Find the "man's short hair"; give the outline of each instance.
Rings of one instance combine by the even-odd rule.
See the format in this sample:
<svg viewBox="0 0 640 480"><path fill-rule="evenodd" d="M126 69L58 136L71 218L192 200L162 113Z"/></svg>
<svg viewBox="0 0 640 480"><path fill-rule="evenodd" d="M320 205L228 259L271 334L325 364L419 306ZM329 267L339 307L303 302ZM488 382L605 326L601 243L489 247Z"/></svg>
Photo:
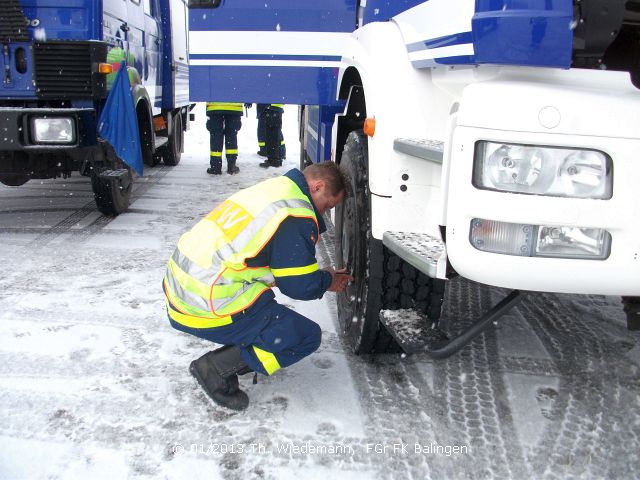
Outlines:
<svg viewBox="0 0 640 480"><path fill-rule="evenodd" d="M340 192L344 192L344 198L348 197L351 193L350 180L347 174L333 161L324 161L326 162L314 163L304 168L303 172L306 177L316 180L323 179L326 183L332 196L337 196Z"/></svg>

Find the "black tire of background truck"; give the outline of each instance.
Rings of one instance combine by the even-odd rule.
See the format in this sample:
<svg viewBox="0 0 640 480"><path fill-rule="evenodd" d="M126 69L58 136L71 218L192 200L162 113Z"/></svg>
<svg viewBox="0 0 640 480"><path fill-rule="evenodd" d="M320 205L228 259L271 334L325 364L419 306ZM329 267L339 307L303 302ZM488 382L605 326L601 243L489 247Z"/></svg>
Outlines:
<svg viewBox="0 0 640 480"><path fill-rule="evenodd" d="M305 150L303 145L301 143L300 150L300 157L299 168L302 172L307 166L309 166L312 162L307 159L306 154L306 150Z"/></svg>
<svg viewBox="0 0 640 480"><path fill-rule="evenodd" d="M623 307L627 317L627 329L631 331L636 331L640 330L640 297L631 297L627 296L622 298Z"/></svg>
<svg viewBox="0 0 640 480"><path fill-rule="evenodd" d="M183 147L184 134L182 122L182 115L179 113L173 115L172 130L169 136L166 148L162 153L163 153L164 164L170 166L175 166L179 164Z"/></svg>
<svg viewBox="0 0 640 480"><path fill-rule="evenodd" d="M0 183L1 183L7 186L20 186L24 184L30 180L30 177L27 175L8 174L0 176Z"/></svg>
<svg viewBox="0 0 640 480"><path fill-rule="evenodd" d="M129 202L133 185L133 181L130 170L128 168L128 187L122 188L120 182L116 181L110 181L102 179L98 176L98 173L94 167L91 175L91 179L94 196L98 210L105 215L110 216L116 216L127 210L129 206Z"/></svg>
<svg viewBox="0 0 640 480"><path fill-rule="evenodd" d="M299 164L299 168L301 171L305 169L304 168L312 163L307 158L305 146L305 136L303 130L307 127L305 119L306 115L306 106L301 106L299 110L299 137L300 145Z"/></svg>
<svg viewBox="0 0 640 480"><path fill-rule="evenodd" d="M416 309L428 316L430 321L439 321L444 294L445 281L429 278L383 246L382 242L371 236L370 209L370 195L367 176L367 140L363 132L361 130L350 133L342 155L341 166L350 177L352 195L336 208L336 263L338 268L347 267L356 280L343 292L337 294L338 314L341 329L348 338L355 353L395 353L401 351L398 345L379 320L379 310Z"/></svg>
<svg viewBox="0 0 640 480"><path fill-rule="evenodd" d="M160 160L159 156L154 154L153 128L148 116L145 112L146 107L143 104L143 102L139 102L136 112L137 116L140 139L142 157L144 165L152 167L158 164Z"/></svg>

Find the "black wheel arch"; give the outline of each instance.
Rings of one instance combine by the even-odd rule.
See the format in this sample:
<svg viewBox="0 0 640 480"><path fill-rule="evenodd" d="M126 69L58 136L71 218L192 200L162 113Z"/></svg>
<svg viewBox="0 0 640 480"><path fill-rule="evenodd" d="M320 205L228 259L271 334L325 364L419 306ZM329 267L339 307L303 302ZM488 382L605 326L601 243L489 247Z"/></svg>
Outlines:
<svg viewBox="0 0 640 480"><path fill-rule="evenodd" d="M345 115L339 116L337 122L335 157L337 163L341 162L342 153L348 137L351 132L362 129L367 114L365 93L362 80L358 70L354 67L349 67L345 72L343 76L339 91L339 98L347 101L347 106Z"/></svg>

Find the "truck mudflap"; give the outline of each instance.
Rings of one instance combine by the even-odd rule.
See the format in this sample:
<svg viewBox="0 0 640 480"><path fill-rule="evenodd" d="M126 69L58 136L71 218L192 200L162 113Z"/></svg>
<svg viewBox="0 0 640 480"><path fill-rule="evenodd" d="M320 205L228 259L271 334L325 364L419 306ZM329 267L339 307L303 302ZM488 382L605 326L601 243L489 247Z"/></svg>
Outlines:
<svg viewBox="0 0 640 480"><path fill-rule="evenodd" d="M118 215L128 209L130 197L132 191L133 183L131 172L128 168L120 168L118 169L106 169L98 171L94 169L91 176L92 186L97 207L99 211L105 215L112 216Z"/></svg>

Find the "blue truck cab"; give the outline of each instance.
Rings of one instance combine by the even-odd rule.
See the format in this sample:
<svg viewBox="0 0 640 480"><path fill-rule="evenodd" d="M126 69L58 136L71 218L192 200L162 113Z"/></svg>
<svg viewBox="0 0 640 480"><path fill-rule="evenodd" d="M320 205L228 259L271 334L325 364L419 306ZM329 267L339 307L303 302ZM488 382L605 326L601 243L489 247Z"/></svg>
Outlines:
<svg viewBox="0 0 640 480"><path fill-rule="evenodd" d="M98 119L118 69L125 59L134 100L142 154L145 164L152 166L162 159L166 165L176 165L180 160L184 130L188 129L189 109L193 106L189 101L187 42L188 21L186 0L7 0L2 2L0 33L2 81L0 88L0 124L4 134L0 136L0 183L17 187L32 179L67 177L74 171L90 177L98 209L106 215L117 215L128 208L133 179L130 170L97 134Z"/></svg>

